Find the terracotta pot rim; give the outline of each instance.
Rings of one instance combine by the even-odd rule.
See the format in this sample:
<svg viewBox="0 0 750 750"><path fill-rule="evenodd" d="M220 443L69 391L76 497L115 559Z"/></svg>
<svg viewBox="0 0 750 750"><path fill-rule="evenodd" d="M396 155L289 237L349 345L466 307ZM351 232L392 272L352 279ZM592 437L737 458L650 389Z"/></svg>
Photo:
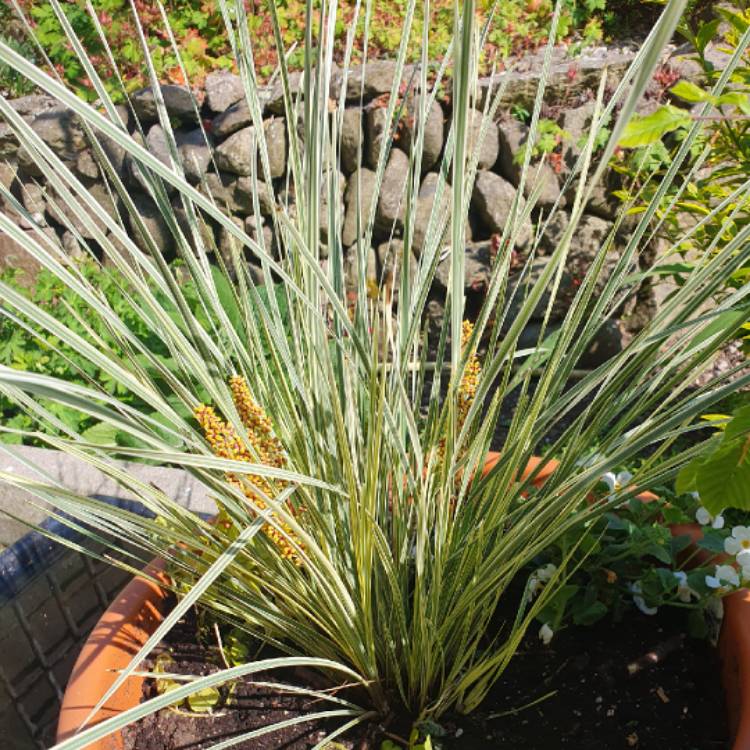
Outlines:
<svg viewBox="0 0 750 750"><path fill-rule="evenodd" d="M133 657L162 622L166 612L168 595L163 587L141 576L132 579L102 615L84 644L74 666L63 697L57 726L56 739L58 743L74 735L88 717L91 711L118 676L118 671L127 667ZM144 677L130 677L113 695L93 719L91 725L140 703ZM87 746L88 750L123 750L123 740L119 732ZM145 573L167 585L164 560L156 558L144 569Z"/></svg>
<svg viewBox="0 0 750 750"><path fill-rule="evenodd" d="M135 577L125 588L100 618L79 654L64 694L57 728L56 741L60 742L74 734L107 689L113 684L118 670L127 666L134 655L163 621L167 605L167 595L164 588L142 577ZM719 644L724 688L732 739L731 750L750 750L750 590L743 589L724 598L724 615ZM137 705L141 701L143 678L131 677L112 697L94 718L93 723ZM123 740L119 732L87 746L89 750L123 750ZM164 560L156 558L144 571L167 585ZM559 463L549 458L534 480L534 484L543 484ZM534 457L522 475L522 480L527 478L544 460ZM688 524L679 531L694 536L702 534L699 524ZM490 452L483 473L487 472L499 461L499 454Z"/></svg>

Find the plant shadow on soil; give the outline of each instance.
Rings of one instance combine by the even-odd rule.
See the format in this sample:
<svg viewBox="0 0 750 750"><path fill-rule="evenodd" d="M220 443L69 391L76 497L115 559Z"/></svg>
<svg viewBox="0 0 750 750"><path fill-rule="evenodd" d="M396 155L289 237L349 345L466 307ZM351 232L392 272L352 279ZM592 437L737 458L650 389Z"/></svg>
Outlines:
<svg viewBox="0 0 750 750"><path fill-rule="evenodd" d="M663 609L654 617L631 611L619 624L608 618L592 627L571 627L560 631L546 648L538 641L536 625L530 629L505 673L476 712L468 716L452 714L442 717L443 736L433 738L435 746L447 750L535 750L563 748L582 750L633 748L640 750L718 750L729 745L717 651L706 641L686 637L686 613L678 609ZM230 705L220 706L214 715L192 715L167 709L125 730L125 750L202 750L221 740L274 723L334 706L257 684L263 681L322 689L326 683L303 671L255 675L255 683L246 680L236 683ZM216 646L198 644L195 614L180 622L161 647L172 649L171 671L189 674L205 674L221 668ZM337 723L306 722L235 745L241 750L308 750L346 719ZM382 739L408 736L408 717L396 717L384 728L373 724L339 738L343 746L355 750L379 750ZM157 694L153 681L145 682L144 699ZM345 695L357 703L363 696Z"/></svg>

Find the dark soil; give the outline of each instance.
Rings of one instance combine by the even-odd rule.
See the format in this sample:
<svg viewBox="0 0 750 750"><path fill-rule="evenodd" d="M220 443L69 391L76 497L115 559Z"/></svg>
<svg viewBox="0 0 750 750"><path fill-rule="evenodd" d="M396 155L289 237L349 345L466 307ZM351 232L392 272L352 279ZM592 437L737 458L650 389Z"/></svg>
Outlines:
<svg viewBox="0 0 750 750"><path fill-rule="evenodd" d="M728 747L728 737L717 653L707 641L685 637L686 617L682 611L665 609L650 617L632 611L620 624L608 620L590 628L570 628L555 635L549 647L542 647L535 628L528 633L517 655L476 716L457 721L451 732L454 738L445 743L446 748L468 750L498 748L505 750L549 750L555 748L575 748L579 750L615 750L626 747L641 750L709 750ZM630 674L629 665L635 665L635 672Z"/></svg>
<svg viewBox="0 0 750 750"><path fill-rule="evenodd" d="M269 682L317 688L321 685L310 685L316 678L306 680L298 674L283 674L275 670L274 673L259 673L236 683L230 697L222 688L222 703L210 714L194 714L186 707L162 710L123 730L124 750L202 750L228 738L283 721L330 708L331 704L323 705L312 698L284 693L278 689L265 687L257 683ZM168 666L169 671L176 674L205 675L224 669L218 647L205 642L205 634L200 637L196 616L194 611L172 630L155 654L168 652L173 659ZM234 746L240 750L308 750L325 736L327 728L320 722L305 722L263 736L247 740ZM143 698L148 699L158 695L155 681L148 679L144 685ZM152 660L147 666L151 670L155 664Z"/></svg>
<svg viewBox="0 0 750 750"><path fill-rule="evenodd" d="M590 628L569 628L557 633L549 647L541 646L535 625L528 633L517 656L479 710L470 716L448 716L443 718L444 736L433 740L444 750L553 750L560 747L581 750L615 750L626 747L641 750L713 750L729 746L717 653L707 642L686 637L684 612L664 609L652 618L633 612L621 623L607 621ZM198 716L166 710L127 730L125 750L199 750L236 734L324 708L317 702L244 682L237 685L231 705L220 708L216 715ZM218 669L216 648L196 645L195 620L179 625L168 641L176 663L169 668L184 673L207 673ZM236 745L241 750L308 750L325 735L326 726L309 722ZM382 737L366 740L363 732L344 741L345 748L378 750ZM303 675L287 675L286 680L277 675L259 675L254 679L310 685ZM393 739L408 733L408 721L390 724ZM155 695L154 684L146 684L144 698Z"/></svg>

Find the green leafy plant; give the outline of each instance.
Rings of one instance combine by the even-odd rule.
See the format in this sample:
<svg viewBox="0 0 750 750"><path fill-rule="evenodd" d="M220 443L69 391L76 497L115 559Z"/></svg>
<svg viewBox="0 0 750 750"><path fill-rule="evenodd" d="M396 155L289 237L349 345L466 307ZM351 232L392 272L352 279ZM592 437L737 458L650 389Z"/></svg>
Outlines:
<svg viewBox="0 0 750 750"><path fill-rule="evenodd" d="M154 418L160 418L149 403L123 387L103 369L94 365L72 347L26 317L12 319L2 316L0 320L0 364L19 370L52 376L58 379L81 385L97 382L106 392L128 406ZM104 341L114 356L123 357L122 342L114 335L104 319L87 319L88 303L48 269L41 269L31 286L22 272L11 269L0 275L2 281L68 329L93 346ZM160 367L174 373L178 369L169 352L137 310L129 293L130 289L124 276L115 270L104 269L94 260L84 260L76 268L88 285L97 289L130 332L158 358ZM94 443L125 444L133 441L128 435L80 410L49 402L45 402L65 428ZM40 445L40 439L27 434L37 423L27 412L0 394L0 440L10 443L21 443L26 432L28 444ZM192 281L187 280L183 286L184 298L200 325L209 331L212 327L205 309L201 306ZM225 290L222 299L227 316L236 321L239 311L231 295ZM170 315L179 319L179 313L163 298L164 304ZM258 286L257 294L267 301L267 289ZM157 369L151 369L151 376L156 379L162 377ZM151 285L154 294L160 294L155 284ZM283 300L278 301L283 315ZM179 263L174 266L178 274Z"/></svg>
<svg viewBox="0 0 750 750"><path fill-rule="evenodd" d="M530 152L530 157L533 161L544 156L560 158L561 150L565 140L570 138L570 134L559 126L555 121L541 117L538 123L538 127L535 139L526 141L518 150L513 158L516 164L523 164L527 153ZM555 159L549 159L554 163Z"/></svg>
<svg viewBox="0 0 750 750"><path fill-rule="evenodd" d="M405 748L389 739L384 740L381 744L380 750L433 750L432 738L428 735L422 737L418 729L413 729L411 733L407 744Z"/></svg>
<svg viewBox="0 0 750 750"><path fill-rule="evenodd" d="M698 492L706 508L712 513L719 513L728 506L750 510L750 404L737 409L731 418L727 417L712 442L712 449L706 454L696 458L682 469L678 476L677 487L680 492Z"/></svg>
<svg viewBox="0 0 750 750"><path fill-rule="evenodd" d="M620 140L620 147L632 150L624 160L613 164L625 178L626 187L616 194L624 201L634 203L631 212L642 212L653 205L652 229L668 245L653 273L670 276L679 284L725 242L748 225L750 206L744 193L744 185L750 174L750 59L742 41L747 32L750 13L718 9L719 17L694 28L682 25L681 32L693 46L695 60L699 63L706 82L704 87L687 80L680 80L670 88L670 94L683 105L665 104L649 115L632 118ZM706 53L709 43L716 43L720 20L724 20L728 29L718 41L718 49L729 56L737 55L737 63L729 75L716 69ZM718 301L727 290L742 287L750 277L750 268L744 266L735 270L717 291ZM659 177L679 166L680 176L667 191L661 191ZM738 330L738 336L750 345L745 322Z"/></svg>
<svg viewBox="0 0 750 750"><path fill-rule="evenodd" d="M101 28L89 18L85 0L74 0L60 5L113 101L123 101L126 94L148 84L144 53L138 41L138 26L143 31L156 72L161 80L182 84L188 80L199 84L208 73L220 69L237 69L219 0L174 0L165 5L163 15L157 4L138 0L95 0L93 4ZM484 24L492 14L496 20L490 27L481 60L483 70L488 71L499 58L545 44L554 4L549 1L507 0L501 4L484 0L476 4L477 25ZM51 4L40 0L19 0L19 5L55 69L82 98L93 102L91 79L79 61ZM410 4L407 0L380 0L368 10L367 46L369 59L391 56L398 50ZM602 0L565 0L558 26L559 40L577 39L584 45L600 39ZM291 50L286 61L291 70L304 67L304 46L307 14L304 0L281 0L276 4L275 17L282 43ZM272 16L263 3L255 3L245 19L254 41L254 57L259 78L269 78L278 64ZM350 57L355 63L362 59L365 36L365 14L357 11L357 3L352 0L338 2L333 32L338 45L334 53L337 62L344 61L347 36L356 14ZM436 0L429 5L428 61L439 59L450 40L453 17L452 0ZM423 6L416 4L407 58L411 63L421 60ZM29 83L9 70L0 74L0 90L6 75L8 89L14 96L30 92ZM0 29L15 16L10 4L0 7ZM35 46L16 37L10 45L21 45L17 51L34 54ZM174 36L180 50L179 60L172 48L167 27ZM234 2L225 3L229 17L235 17ZM113 74L115 66L125 85L125 92ZM313 34L321 33L315 17L311 19Z"/></svg>
<svg viewBox="0 0 750 750"><path fill-rule="evenodd" d="M510 112L513 117L519 121L525 124L529 124L531 117L531 113L523 106L519 104L515 104L510 108Z"/></svg>
<svg viewBox="0 0 750 750"><path fill-rule="evenodd" d="M109 394L117 397L127 404L148 412L147 404L126 390L57 337L25 318L14 320L4 317L0 321L0 363L14 369L57 377L63 380L83 385L94 380ZM87 306L84 300L49 271L43 268L38 275L31 289L18 271L6 271L1 279L18 293L33 299L35 304L68 328L92 343L102 338L118 354L122 355L104 320L85 321ZM162 357L166 357L168 350L159 346L150 329L137 314L129 300L122 293L123 278L115 273L103 272L93 261L82 265L80 271L90 284L98 288L118 315L139 338L149 342ZM81 411L49 402L48 406L70 431L86 435L87 439L113 442L116 432L109 427L97 430L98 421ZM30 430L35 420L4 396L0 396L0 408L2 427L10 431L1 434L5 442L20 442L23 436L15 430Z"/></svg>
<svg viewBox="0 0 750 750"><path fill-rule="evenodd" d="M5 3L0 6L0 37L10 48L32 60L36 60L36 51L32 43L24 39L14 22L13 13L10 5ZM34 86L24 77L8 66L0 65L0 92L14 98L29 94L34 90Z"/></svg>
<svg viewBox="0 0 750 750"><path fill-rule="evenodd" d="M158 693L162 695L179 688L182 680L190 680L190 676L184 678L178 674L174 674L174 661L169 653L163 653L156 658L152 672L155 677L155 686ZM211 713L223 703L222 693L216 688L209 686L187 696L183 703L184 708L195 714L204 714Z"/></svg>
<svg viewBox="0 0 750 750"><path fill-rule="evenodd" d="M705 313L715 285L749 260L748 227L719 247L619 354L581 379L572 378L575 364L627 295L650 214L645 213L612 271L604 271L611 244L605 240L566 307L566 317L551 342L543 325L529 364L518 366L520 336L540 304L548 320L582 213L682 13L683 2L671 1L618 91L605 105L600 91L588 140L571 174L570 221L539 276L519 301L506 288L513 247L534 205L513 200L482 303L472 324L465 320L465 226L477 160L467 147L481 37L472 3L454 3L450 45L443 51L453 70L451 120L425 239L415 265L395 262L391 283L368 289L365 258L372 242L376 205L360 205L361 237L345 258L335 181L345 97L329 102L336 24L331 4L309 0L307 34L300 94L294 95L283 53L278 55L289 143L288 181L294 189L271 214L278 255L249 237L207 194L185 180L179 162L164 164L125 131L95 65L82 53L78 61L102 100L97 109L2 43L0 59L75 112L94 145L105 134L136 161L184 266L179 274L165 262L114 169L104 169L147 250L141 251L117 217L101 214L82 184L2 98L0 112L70 212L95 240L81 245L93 258L101 251L124 278L123 292L152 337L144 340L78 268L62 264L56 243L0 214L0 228L83 300L86 321L100 320L110 335L93 342L6 283L0 282L0 311L12 321L24 317L77 352L99 375L84 385L0 365L0 392L41 425L33 436L91 462L134 493L156 518L138 516L18 475L0 473L0 478L50 503L87 534L139 552L123 551L131 571L157 554L168 563L179 601L100 702L120 686L195 602L272 649L243 664L192 680L62 741L59 750L84 747L133 721L203 691L260 671L306 665L335 682L361 686L361 706L333 691L303 690L319 700L315 718L340 722L323 743L366 721L400 711L420 727L452 711L474 711L510 661L535 617L566 584L565 573L554 574L534 599L516 592L520 576L546 548L565 536L573 550L588 536L588 525L645 487L667 480L700 451L665 452L702 412L735 388L721 372L696 391L689 386L747 316L745 294L730 290L717 313ZM204 483L216 501L219 516L212 525L107 461L114 455L156 461L183 468ZM254 48L242 2L226 9L227 36L243 74L260 157L249 180L271 182ZM62 434L48 401L78 410L130 437L129 445L96 445L72 429ZM447 315L433 359L424 328L429 294L440 261L448 264ZM629 461L649 445L655 449L631 480L600 505L585 502L604 472ZM410 174L404 189L404 258L411 254L424 139L410 142ZM397 96L416 17L414 2L408 3L385 120L395 125ZM238 241L233 256L217 269L203 230L209 220ZM533 490L544 462L524 474L532 456L544 446L560 463L544 485ZM247 262L248 254L279 282L279 294L260 295ZM516 407L493 462L488 454L504 402ZM150 415L132 407L102 385L105 377L152 407ZM543 74L532 114L529 141L536 142L546 80ZM374 172L380 185L393 143L383 138ZM283 48L281 17L272 1L267 7L275 42ZM598 163L589 158L603 123L612 130ZM157 97L158 115L172 153L177 153L167 112ZM606 458L586 467L578 463L596 441ZM428 98L443 82L441 68L432 87L422 67L419 86ZM496 632L492 627L500 602L511 614ZM347 289L343 265L354 260L359 271ZM422 133L428 106L415 113L415 133ZM320 238L322 196L328 209L327 234ZM559 13L546 30L551 56ZM423 13L421 36L429 38L429 13ZM520 173L524 181L533 154L527 151ZM347 37L347 58L357 39Z"/></svg>
<svg viewBox="0 0 750 750"><path fill-rule="evenodd" d="M683 607L689 614L687 627L693 635L701 637L711 633L712 621L719 606L717 596L723 593L715 583L716 567L724 561L716 556L723 553L734 528L745 528L747 513L730 512L723 516L732 500L724 495L721 510L710 510L705 501L693 488L686 490L678 479L679 493L669 486L655 487L657 491L644 501L632 498L590 524L588 537L582 541L575 537L564 536L538 559L527 584L530 595L535 596L555 573L563 560L573 570L566 583L536 616L541 625L540 638L548 642L561 627L572 625L589 626L607 616L620 620L635 609L652 617L663 606ZM591 496L591 502L604 502L615 484L630 482L630 472L607 473L599 489ZM696 544L690 534L674 535L669 526L678 528L697 523L702 524L703 536ZM744 574L735 580L734 588L744 581Z"/></svg>

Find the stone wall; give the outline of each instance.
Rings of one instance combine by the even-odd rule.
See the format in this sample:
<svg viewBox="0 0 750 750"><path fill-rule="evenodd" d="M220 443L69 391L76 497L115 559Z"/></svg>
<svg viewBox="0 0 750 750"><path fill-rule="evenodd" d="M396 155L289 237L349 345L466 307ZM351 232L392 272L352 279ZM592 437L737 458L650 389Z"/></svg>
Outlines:
<svg viewBox="0 0 750 750"><path fill-rule="evenodd" d="M189 92L175 85L164 85L162 90L187 178L229 210L238 226L273 246L272 213L278 200L294 201L288 187L288 147L280 85L262 90L263 122L268 149L271 184L260 183L258 196L263 222L255 221L251 189L253 127L240 80L230 73L213 73L197 94L203 126L201 130ZM487 129L481 148L466 234L466 285L470 307L479 303L490 274L490 265L519 183L519 169L513 157L524 144L528 128L510 112L531 108L539 75L539 59L531 57L514 71L481 81L479 103L501 85L505 86L503 111ZM609 91L620 79L635 52L627 49L598 50L575 60L555 55L543 115L556 120L568 135L559 155L548 163L532 165L525 190L527 196L540 185L542 190L530 219L522 229L515 249L520 266L551 206L558 201L563 210L556 213L541 236L531 275L538 273L567 225L566 197L560 191L591 120L594 93L605 65ZM357 184L362 192L362 205L367 206L375 190L375 172L380 144L387 131L386 107L395 72L393 62L377 61L349 73L341 139L340 172L330 176L338 190L343 244L348 248L357 241ZM59 241L71 258L83 254L82 242L101 255L89 232L62 207L42 175L15 140L9 125L0 122L0 181L26 209L26 217L13 209L9 200L0 207L28 231L34 222ZM10 102L44 142L68 164L108 214L121 216L137 245L143 246L141 235L105 187L101 169L75 116L47 96L33 95ZM368 275L377 281L387 274L391 258L401 253L405 207L401 198L407 175L415 96L405 95L403 123L387 163L377 203L372 247L368 259ZM563 289L574 293L577 280L612 228L618 205L610 192L616 180L610 172L596 192L575 235ZM438 180L437 174L448 130L451 103L446 99L432 103L426 121L420 190L416 206L413 251L420 254ZM173 241L166 223L147 194L144 177L126 152L104 137L101 143L113 168L123 180L144 223L166 257L173 255ZM170 164L164 134L157 120L153 92L146 88L132 96L133 112L119 106L119 114L131 133L165 164ZM33 281L34 263L7 237L0 236L0 268L21 266ZM593 364L620 347L621 326L608 326L586 364ZM430 313L439 319L449 267L446 261L438 269ZM229 236L210 228L218 252L228 252ZM478 110L471 119L470 142L478 143L482 117ZM647 109L664 96L664 88L654 84L643 105ZM328 242L327 205L321 211L321 248ZM539 322L534 320L525 335L525 343L533 343ZM664 64L683 73L690 66L674 58ZM330 96L337 99L342 80L336 71ZM553 316L559 320L564 313L564 292ZM263 279L260 267L253 266L257 280ZM293 75L292 86L299 87L299 75ZM639 294L642 303L649 304L648 294ZM135 129L137 116L143 136Z"/></svg>

